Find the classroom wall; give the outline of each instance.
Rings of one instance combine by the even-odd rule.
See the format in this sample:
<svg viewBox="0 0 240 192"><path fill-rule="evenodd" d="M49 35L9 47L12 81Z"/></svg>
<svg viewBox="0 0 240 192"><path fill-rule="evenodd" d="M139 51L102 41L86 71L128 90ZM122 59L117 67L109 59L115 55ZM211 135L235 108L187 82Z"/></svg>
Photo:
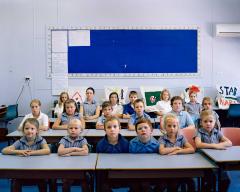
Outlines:
<svg viewBox="0 0 240 192"><path fill-rule="evenodd" d="M215 85L222 83L231 83L240 84L240 79L238 73L240 62L240 38L223 38L215 37L214 32L215 23L240 23L240 0L234 0L143 0L50 0L0 0L0 77L2 90L1 91L0 104L10 104L15 103L23 85L26 85L19 100L19 106L20 116L29 112L29 101L33 98L37 97L41 100L43 104L42 108L44 112L48 113L54 99L57 99L51 95L51 80L46 78L47 67L46 30L47 26L115 26L119 27L134 26L179 26L192 25L200 27L201 76L197 78L165 79L110 79L97 79L69 79L69 86L92 86L96 88L97 96L103 98L103 85L126 85L131 89L137 89L140 85L151 86L159 86L169 87L173 94L179 94L183 87L187 86L191 83L197 84L204 87L208 95L215 96ZM29 88L24 81L24 77L28 75L32 77Z"/></svg>

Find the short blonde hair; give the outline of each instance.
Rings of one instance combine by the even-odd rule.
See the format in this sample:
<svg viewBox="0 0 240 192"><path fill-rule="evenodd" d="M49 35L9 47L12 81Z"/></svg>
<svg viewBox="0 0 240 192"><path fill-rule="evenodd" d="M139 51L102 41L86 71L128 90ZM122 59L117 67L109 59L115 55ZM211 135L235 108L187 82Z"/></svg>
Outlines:
<svg viewBox="0 0 240 192"><path fill-rule="evenodd" d="M171 113L169 113L165 115L163 121L163 127L166 128L167 121L170 119L172 119L177 120L178 124L178 128L179 126L179 121L176 115Z"/></svg>
<svg viewBox="0 0 240 192"><path fill-rule="evenodd" d="M201 120L206 117L208 116L212 116L216 122L216 118L212 110L205 110L200 113L200 118Z"/></svg>
<svg viewBox="0 0 240 192"><path fill-rule="evenodd" d="M72 125L75 124L82 130L83 128L82 129L82 124L80 120L75 118L73 119L71 119L68 125L68 129L71 128Z"/></svg>

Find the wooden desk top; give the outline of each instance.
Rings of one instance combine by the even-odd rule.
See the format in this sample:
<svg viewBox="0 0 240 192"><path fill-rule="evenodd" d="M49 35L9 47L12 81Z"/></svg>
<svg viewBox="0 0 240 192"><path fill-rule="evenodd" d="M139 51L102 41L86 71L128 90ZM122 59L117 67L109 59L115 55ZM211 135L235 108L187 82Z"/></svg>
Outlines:
<svg viewBox="0 0 240 192"><path fill-rule="evenodd" d="M93 153L92 153L87 156L79 156L61 157L56 154L45 155L41 156L33 156L25 157L9 155L4 155L0 154L0 170L95 170L95 167L97 158L97 154Z"/></svg>
<svg viewBox="0 0 240 192"><path fill-rule="evenodd" d="M153 170L186 169L190 170L193 169L209 169L216 168L216 166L205 158L199 153L183 155L174 155L170 156L166 155L165 156L157 154L104 154L100 153L98 156L98 160L96 168L98 170Z"/></svg>
<svg viewBox="0 0 240 192"><path fill-rule="evenodd" d="M231 146L233 147L229 147L225 150L207 149L201 149L201 151L214 161L217 163L228 162L240 162L240 146Z"/></svg>

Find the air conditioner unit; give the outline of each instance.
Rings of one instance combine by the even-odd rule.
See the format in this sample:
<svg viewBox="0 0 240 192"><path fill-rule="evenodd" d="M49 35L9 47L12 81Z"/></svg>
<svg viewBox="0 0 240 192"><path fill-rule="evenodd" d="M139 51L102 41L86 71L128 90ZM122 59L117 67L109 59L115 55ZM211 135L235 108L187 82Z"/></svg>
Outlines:
<svg viewBox="0 0 240 192"><path fill-rule="evenodd" d="M216 24L216 36L219 37L240 37L240 24Z"/></svg>

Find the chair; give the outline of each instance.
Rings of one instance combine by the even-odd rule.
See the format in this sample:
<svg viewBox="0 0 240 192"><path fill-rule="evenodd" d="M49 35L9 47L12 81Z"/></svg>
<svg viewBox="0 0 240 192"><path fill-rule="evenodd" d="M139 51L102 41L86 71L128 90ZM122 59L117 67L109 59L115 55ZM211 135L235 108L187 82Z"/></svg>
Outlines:
<svg viewBox="0 0 240 192"><path fill-rule="evenodd" d="M7 111L4 115L4 116L0 118L0 122L4 122L5 124L5 128L7 128L7 126L8 122L18 117L18 104L14 104L16 105L10 105L7 107Z"/></svg>
<svg viewBox="0 0 240 192"><path fill-rule="evenodd" d="M227 117L231 119L233 119L232 127L233 126L234 128L235 124L235 120L239 120L237 121L238 123L238 128L240 124L240 104L230 104L228 111Z"/></svg>
<svg viewBox="0 0 240 192"><path fill-rule="evenodd" d="M196 146L194 141L193 138L194 137L196 133L196 129L194 128L183 128L185 129L181 129L180 132L184 137L185 135L185 137L190 144L194 147L195 150L196 148Z"/></svg>
<svg viewBox="0 0 240 192"><path fill-rule="evenodd" d="M223 127L221 130L224 136L231 140L233 146L240 146L240 128L228 127Z"/></svg>

